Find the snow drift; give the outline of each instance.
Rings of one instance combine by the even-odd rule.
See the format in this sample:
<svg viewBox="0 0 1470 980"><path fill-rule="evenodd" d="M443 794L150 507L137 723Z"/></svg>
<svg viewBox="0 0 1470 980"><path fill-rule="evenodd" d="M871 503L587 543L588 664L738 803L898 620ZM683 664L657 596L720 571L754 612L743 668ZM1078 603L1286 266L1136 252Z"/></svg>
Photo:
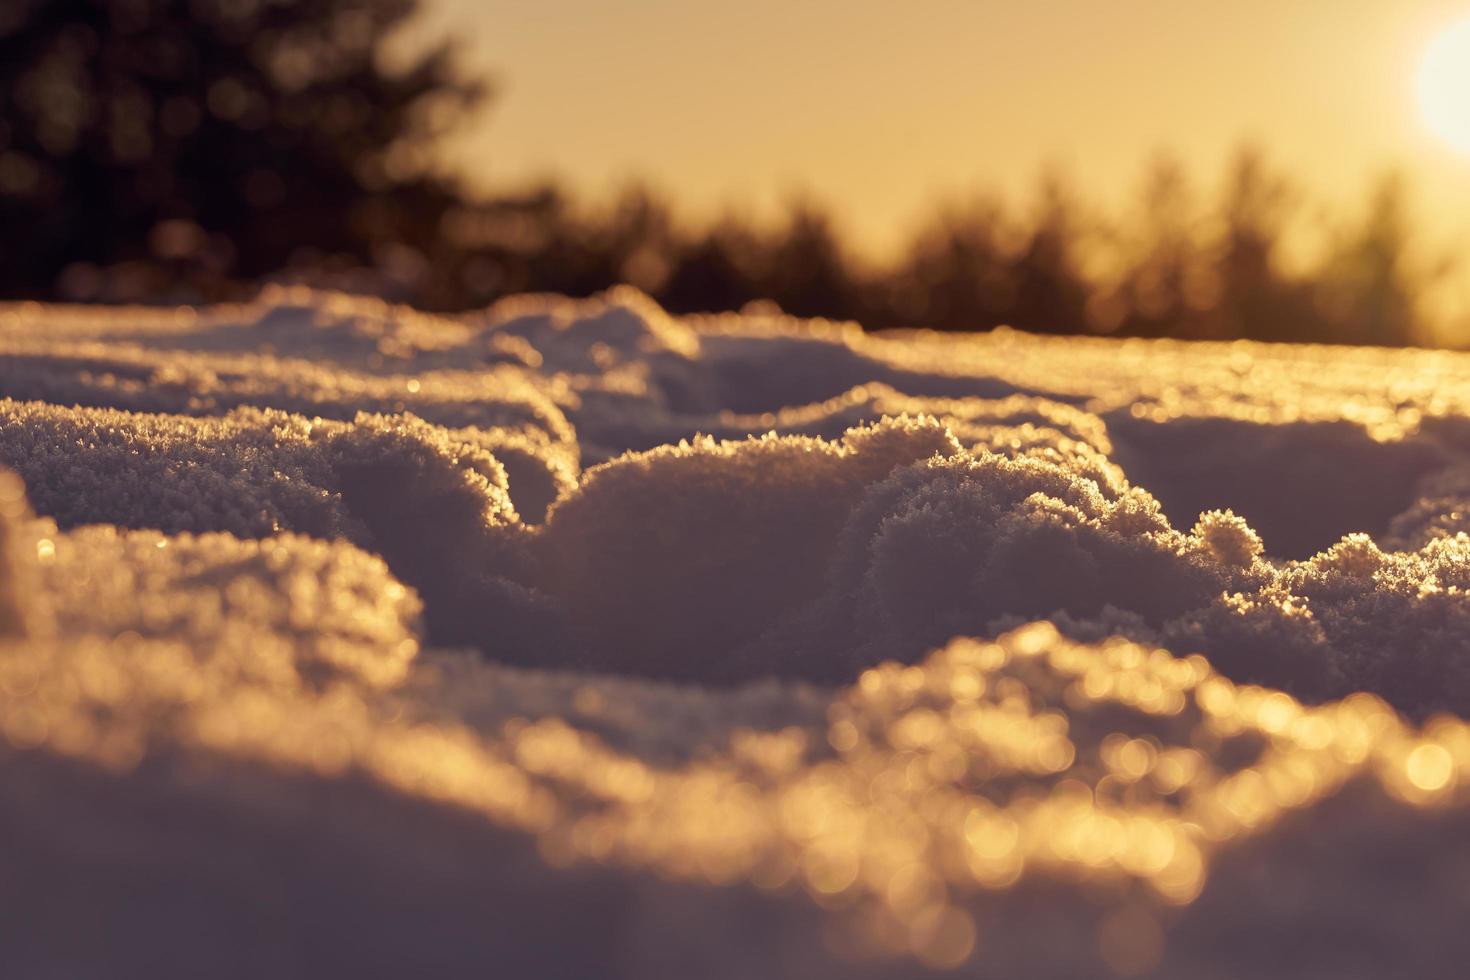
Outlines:
<svg viewBox="0 0 1470 980"><path fill-rule="evenodd" d="M173 311L10 306L0 316L0 628L0 818L12 843L0 867L14 928L0 948L6 974L307 976L353 971L628 976L907 976L927 968L991 975L1437 975L1463 959L1464 784L1469 774L1470 634L1470 359L1446 353L913 334L866 336L847 326L758 315L674 319L631 290L587 301L522 296L476 316L440 318L345 296L275 289L251 305Z"/></svg>

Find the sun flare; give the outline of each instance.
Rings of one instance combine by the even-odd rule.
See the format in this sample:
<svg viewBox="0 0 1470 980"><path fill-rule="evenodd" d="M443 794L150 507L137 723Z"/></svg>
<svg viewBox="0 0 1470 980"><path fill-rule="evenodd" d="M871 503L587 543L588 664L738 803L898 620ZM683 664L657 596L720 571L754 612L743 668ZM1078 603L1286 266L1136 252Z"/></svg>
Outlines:
<svg viewBox="0 0 1470 980"><path fill-rule="evenodd" d="M1418 103L1425 122L1431 131L1459 152L1470 155L1470 17L1451 26L1438 35L1428 48L1420 64L1416 84Z"/></svg>

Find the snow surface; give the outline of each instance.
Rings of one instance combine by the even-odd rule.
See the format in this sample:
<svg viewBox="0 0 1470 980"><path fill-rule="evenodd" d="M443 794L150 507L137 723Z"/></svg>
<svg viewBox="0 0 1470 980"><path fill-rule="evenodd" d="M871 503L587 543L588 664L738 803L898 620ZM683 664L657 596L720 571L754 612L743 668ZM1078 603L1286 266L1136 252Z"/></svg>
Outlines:
<svg viewBox="0 0 1470 980"><path fill-rule="evenodd" d="M1470 639L1470 356L1434 352L917 334L863 335L853 327L760 314L674 319L628 289L587 301L520 296L479 314L450 319L333 294L272 289L252 305L174 310L0 306L0 653L1 976L269 976L906 977L939 968L981 976L1457 976L1470 948L1462 923L1470 907Z"/></svg>

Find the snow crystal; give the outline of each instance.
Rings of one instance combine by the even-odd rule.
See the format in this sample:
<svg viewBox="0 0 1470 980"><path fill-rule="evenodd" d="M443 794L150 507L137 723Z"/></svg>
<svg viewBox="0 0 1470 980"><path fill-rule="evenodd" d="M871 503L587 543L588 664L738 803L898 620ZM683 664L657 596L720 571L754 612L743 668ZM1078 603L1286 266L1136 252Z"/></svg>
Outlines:
<svg viewBox="0 0 1470 980"><path fill-rule="evenodd" d="M1210 511L1201 515L1192 532L1192 536L1198 543L1199 547L1217 561L1225 565L1251 567L1261 554L1264 547L1259 536L1243 519L1229 509L1222 511Z"/></svg>

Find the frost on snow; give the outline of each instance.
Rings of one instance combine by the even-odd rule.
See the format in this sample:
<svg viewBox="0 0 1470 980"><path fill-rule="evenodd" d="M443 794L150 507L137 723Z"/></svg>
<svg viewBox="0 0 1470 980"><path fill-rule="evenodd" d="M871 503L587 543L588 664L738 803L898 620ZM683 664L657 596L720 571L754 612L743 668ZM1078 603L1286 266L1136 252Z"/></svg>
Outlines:
<svg viewBox="0 0 1470 980"><path fill-rule="evenodd" d="M330 294L274 289L249 306L167 310L0 307L0 818L5 830L3 975L320 975L484 971L510 976L909 976L922 966L993 976L1297 974L1442 976L1463 960L1469 727L1470 617L1470 358L1447 353L917 334L864 335L849 326L760 315L673 318L627 289L588 302L526 296L453 319Z"/></svg>

